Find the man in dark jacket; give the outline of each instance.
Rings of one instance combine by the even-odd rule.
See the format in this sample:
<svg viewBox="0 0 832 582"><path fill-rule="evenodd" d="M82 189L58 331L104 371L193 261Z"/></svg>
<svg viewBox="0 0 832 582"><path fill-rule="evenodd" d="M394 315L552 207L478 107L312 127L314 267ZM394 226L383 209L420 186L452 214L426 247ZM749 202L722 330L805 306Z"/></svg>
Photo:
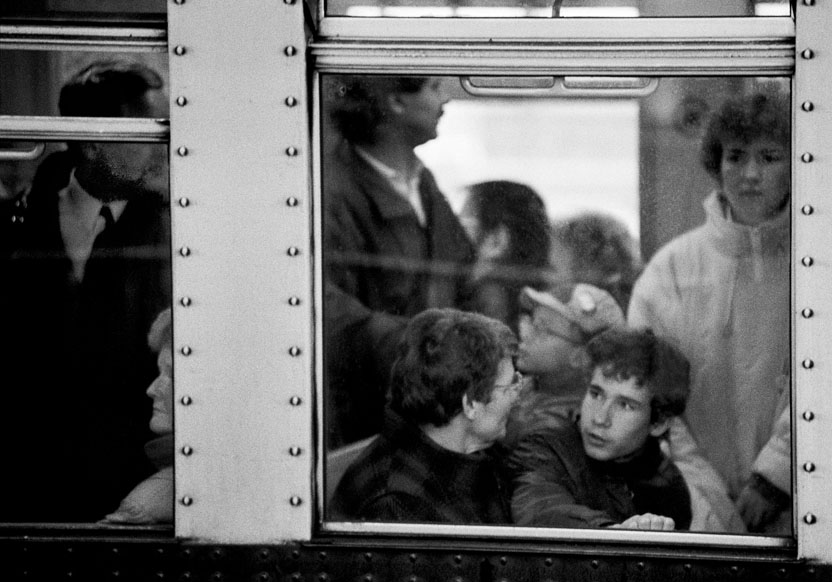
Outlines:
<svg viewBox="0 0 832 582"><path fill-rule="evenodd" d="M328 515L334 520L352 520L473 524L509 522L508 490L490 447L504 436L509 413L523 384L522 377L515 371L512 360L516 347L516 339L510 329L500 322L481 315L450 309L430 309L412 319L406 330L393 368L388 416L384 431L347 470L336 490Z"/></svg>
<svg viewBox="0 0 832 582"><path fill-rule="evenodd" d="M613 328L598 335L587 344L591 377L581 407L581 415L577 422L532 433L523 438L513 451L509 463L515 475L512 512L516 524L557 527L611 527L661 530L688 529L691 519L690 495L681 473L662 452L659 439L666 431L671 418L683 412L689 389L689 364L679 352L649 331Z"/></svg>
<svg viewBox="0 0 832 582"><path fill-rule="evenodd" d="M133 486L153 470L142 447L152 436L148 429L151 407L145 391L155 375L155 360L144 339L155 316L170 303L169 215L167 208L167 146L156 144L76 142L42 162L28 193L1 210L3 247L0 251L0 314L4 323L0 342L6 415L2 424L6 473L0 486L0 521L55 522L95 522L114 509ZM167 101L160 76L143 65L116 61L96 62L74 76L61 90L59 109L64 116L167 117Z"/></svg>
<svg viewBox="0 0 832 582"><path fill-rule="evenodd" d="M429 172L414 154L415 147L436 137L436 127L447 99L441 78L349 77L334 79L328 106L337 131L344 139L325 156L323 165L324 241L324 326L326 369L326 435L330 448L355 441L376 433L381 429L385 393L397 341L409 318L429 307L460 307L464 302L463 291L467 268L473 260L474 251L460 223Z"/></svg>

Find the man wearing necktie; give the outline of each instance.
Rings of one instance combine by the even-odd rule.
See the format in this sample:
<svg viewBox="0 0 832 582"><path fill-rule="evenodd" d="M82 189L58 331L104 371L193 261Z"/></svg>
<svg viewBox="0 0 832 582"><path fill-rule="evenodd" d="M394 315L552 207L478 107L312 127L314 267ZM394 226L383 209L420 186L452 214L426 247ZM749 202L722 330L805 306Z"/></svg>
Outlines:
<svg viewBox="0 0 832 582"><path fill-rule="evenodd" d="M151 409L145 390L156 375L155 356L147 349L146 335L155 316L170 304L170 271L167 149L159 144L71 142L66 150L49 155L41 164L29 190L10 208L0 208L0 242L0 314L4 322L0 351L8 413L0 431L10 453L5 460L7 475L0 486L0 522L94 522L113 510L126 493L153 470L142 448L152 436L148 428ZM73 76L61 90L59 108L62 116L167 118L168 107L161 77L143 64L99 60Z"/></svg>

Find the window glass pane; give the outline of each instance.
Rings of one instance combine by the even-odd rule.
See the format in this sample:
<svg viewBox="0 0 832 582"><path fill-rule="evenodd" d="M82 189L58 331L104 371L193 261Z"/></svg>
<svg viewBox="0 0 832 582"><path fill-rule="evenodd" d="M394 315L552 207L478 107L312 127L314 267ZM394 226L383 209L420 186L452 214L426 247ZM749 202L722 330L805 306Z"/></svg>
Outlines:
<svg viewBox="0 0 832 582"><path fill-rule="evenodd" d="M791 472L789 410L790 113L789 81L783 78L406 78L332 75L323 77L324 409L326 519L337 521L499 523L559 527L634 526L631 517L649 513L673 518L676 529L790 535ZM485 323L469 312L480 312L505 324ZM509 328L519 337L519 349L506 334Z"/></svg>
<svg viewBox="0 0 832 582"><path fill-rule="evenodd" d="M630 18L639 17L760 16L789 16L790 10L788 0L712 0L697 2L689 2L685 0L556 0L552 2L537 0L525 0L521 2L507 2L503 0L471 0L447 2L440 0L328 0L326 13L331 16L374 17L497 18L578 18L611 17Z"/></svg>
<svg viewBox="0 0 832 582"><path fill-rule="evenodd" d="M164 15L166 11L166 0L143 0L139 2L128 0L4 0L0 9L0 14L7 16L25 15L30 16L56 16L75 13L99 16L108 14L120 18L130 18L137 15L147 15L151 14Z"/></svg>
<svg viewBox="0 0 832 582"><path fill-rule="evenodd" d="M26 150L31 144L3 141L0 166L0 315L4 321L0 352L7 417L0 430L6 446L6 477L0 485L0 522L96 522L111 514L112 523L169 523L172 518L172 456L170 318L159 320L153 332L150 327L170 304L170 230L167 143L46 142L44 154L32 161L9 160L8 151ZM77 116L168 118L167 64L139 55L3 51L2 115L60 115Z"/></svg>

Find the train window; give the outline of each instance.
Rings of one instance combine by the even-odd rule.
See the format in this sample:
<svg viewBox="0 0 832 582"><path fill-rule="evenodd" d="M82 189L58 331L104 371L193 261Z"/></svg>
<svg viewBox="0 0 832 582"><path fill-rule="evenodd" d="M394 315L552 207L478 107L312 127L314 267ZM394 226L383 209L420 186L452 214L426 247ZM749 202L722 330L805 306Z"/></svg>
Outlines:
<svg viewBox="0 0 832 582"><path fill-rule="evenodd" d="M614 526L637 514L669 515L679 530L791 537L790 364L790 269L791 91L788 77L399 77L322 75L322 104L324 515L331 522L502 524L574 528ZM474 323L450 323L428 308L453 308L490 315L519 335L519 349L469 355L458 341ZM648 451L656 455L646 480L659 479L659 458L675 463L658 490L637 481ZM647 387L656 372L653 395L632 403L619 391L622 378ZM626 323L652 329L658 345L635 333L622 340L609 331ZM612 402L643 420L616 435ZM508 499L484 466L495 459L514 492ZM633 372L636 359L654 358L655 371ZM514 385L514 407L497 394L502 385ZM644 352L624 350L627 342L647 342ZM526 375L521 387L510 383L512 370ZM602 355L616 349L625 363Z"/></svg>
<svg viewBox="0 0 832 582"><path fill-rule="evenodd" d="M1 429L3 441L18 443L9 449L8 466L16 478L3 480L0 523L165 524L167 532L173 519L170 211L167 138L168 98L167 56L163 53L20 50L3 48L0 66L3 83L0 102L4 138L0 155L0 280L0 303L5 323L0 353L11 414ZM8 41L32 23L13 25L4 20Z"/></svg>

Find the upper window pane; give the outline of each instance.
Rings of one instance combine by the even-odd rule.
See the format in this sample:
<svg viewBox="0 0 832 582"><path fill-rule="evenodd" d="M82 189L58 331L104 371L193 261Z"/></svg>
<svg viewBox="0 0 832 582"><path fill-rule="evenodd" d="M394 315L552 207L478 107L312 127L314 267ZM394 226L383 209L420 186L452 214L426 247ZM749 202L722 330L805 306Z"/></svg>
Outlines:
<svg viewBox="0 0 832 582"><path fill-rule="evenodd" d="M651 513L671 518L677 530L791 535L790 380L790 80L783 78L491 78L324 76L321 83L323 110L324 361L325 517L333 521L363 521L515 524L548 527L636 527L635 516Z"/></svg>
<svg viewBox="0 0 832 582"><path fill-rule="evenodd" d="M0 485L0 522L151 523L172 522L172 426L170 296L171 292L168 146L164 143L127 143L107 141L48 142L39 146L6 140L0 145L0 311L4 322L0 342L0 358L8 415L0 430L6 449L7 477ZM166 55L71 53L3 50L0 115L157 118L168 118ZM33 159L22 159L19 154L33 150Z"/></svg>
<svg viewBox="0 0 832 582"><path fill-rule="evenodd" d="M583 18L616 17L624 18L651 17L786 16L790 14L789 2L785 0L710 0L699 2L692 2L685 0L558 0L547 2L536 0L524 0L520 2L507 2L503 0L455 0L448 2L436 0L326 0L326 12L328 16L371 17L495 18Z"/></svg>

